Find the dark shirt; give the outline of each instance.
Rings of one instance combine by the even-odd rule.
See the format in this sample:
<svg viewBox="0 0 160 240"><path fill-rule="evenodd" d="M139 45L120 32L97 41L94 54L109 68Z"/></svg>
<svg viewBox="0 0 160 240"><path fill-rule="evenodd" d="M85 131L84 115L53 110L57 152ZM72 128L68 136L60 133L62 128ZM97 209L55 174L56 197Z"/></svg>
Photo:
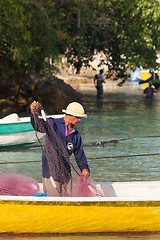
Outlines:
<svg viewBox="0 0 160 240"><path fill-rule="evenodd" d="M52 128L57 132L60 138L61 143L65 149L66 153L67 153L68 157L74 154L78 167L82 173L83 169L88 169L90 172L88 165L86 157L83 149L83 145L81 137L79 133L74 126L75 131L68 135L69 136L65 136L66 134L66 126L63 118L48 118L49 123ZM45 140L45 144L44 151L42 155L42 176L46 178L49 178L51 174L50 175L49 167L46 155L45 153L46 153L47 140ZM40 132L45 132L44 128L39 128L38 125L36 126L33 116L33 114L31 114L31 123L34 129ZM66 168L69 173L71 172L71 166L65 159L63 156L63 160L66 161ZM55 180L59 180L57 179L56 178L56 172L54 172L55 177L53 176ZM44 124L45 125L44 119L39 121L43 121ZM58 151L58 143L57 145L57 153ZM56 144L57 143L53 144L56 145Z"/></svg>
<svg viewBox="0 0 160 240"><path fill-rule="evenodd" d="M144 90L144 94L145 93L147 98L153 98L154 88L150 87L148 87Z"/></svg>

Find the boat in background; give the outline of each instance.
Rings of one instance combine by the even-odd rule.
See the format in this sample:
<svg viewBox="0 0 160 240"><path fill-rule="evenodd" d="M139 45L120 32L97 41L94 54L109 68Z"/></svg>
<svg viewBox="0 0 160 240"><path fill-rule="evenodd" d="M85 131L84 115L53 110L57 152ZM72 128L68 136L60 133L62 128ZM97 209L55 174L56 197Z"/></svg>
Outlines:
<svg viewBox="0 0 160 240"><path fill-rule="evenodd" d="M135 69L131 69L129 75L129 77L127 79L128 82L132 82L132 84L136 84L142 89L144 89L149 86L149 82L151 82L153 87L157 89L159 89L160 87L160 72L152 70L152 73L150 69L148 69L146 70L141 67Z"/></svg>
<svg viewBox="0 0 160 240"><path fill-rule="evenodd" d="M37 131L37 136L36 135L34 130L30 122L30 117L20 117L15 113L13 113L1 119L0 120L0 148L15 146L32 144L37 142L37 137L40 139L45 135L42 133L38 133ZM60 118L64 115L50 115L46 117Z"/></svg>
<svg viewBox="0 0 160 240"><path fill-rule="evenodd" d="M99 183L95 184L97 191L101 193L101 197L50 197L24 196L0 196L0 234L58 234L93 233L110 233L139 232L160 232L160 181L152 182L125 182ZM103 192L107 193L108 197L102 197Z"/></svg>

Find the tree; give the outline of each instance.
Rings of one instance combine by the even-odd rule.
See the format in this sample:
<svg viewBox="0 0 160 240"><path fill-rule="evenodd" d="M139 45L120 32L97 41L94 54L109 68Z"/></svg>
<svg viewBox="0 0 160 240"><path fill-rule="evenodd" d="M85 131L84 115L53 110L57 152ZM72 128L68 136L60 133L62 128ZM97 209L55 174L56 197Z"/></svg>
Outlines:
<svg viewBox="0 0 160 240"><path fill-rule="evenodd" d="M142 65L145 68L156 68L156 54L155 50L159 48L160 44L160 38L159 34L160 26L160 6L158 1L152 0L94 0L90 1L86 0L12 0L1 0L0 3L0 65L0 83L2 87L8 85L8 93L1 92L3 97L14 96L19 93L21 89L26 87L27 80L31 73L35 72L41 74L53 73L56 61L59 54L65 54L70 61L74 54L78 55L86 66L89 66L89 61L92 61L95 54L99 52L103 52L105 57L100 63L108 65L108 76L114 76L114 79L120 78L125 79L126 69L130 66L134 67ZM50 59L52 59L53 64L50 64Z"/></svg>
<svg viewBox="0 0 160 240"><path fill-rule="evenodd" d="M126 69L129 67L143 66L145 68L152 68L156 69L158 67L156 63L156 54L155 50L160 47L160 37L159 33L160 27L160 6L158 1L152 0L109 0L89 1L82 0L84 1L78 1L79 7L81 11L81 27L77 31L79 38L75 39L76 32L73 32L69 54L71 54L75 48L76 54L81 56L85 61L87 66L89 60L92 60L93 55L97 52L103 52L105 55L105 59L102 59L102 63L107 65L109 70L108 76L114 76L114 79L120 78L124 79L126 74Z"/></svg>
<svg viewBox="0 0 160 240"><path fill-rule="evenodd" d="M0 74L1 86L7 86L7 92L2 91L1 97L15 97L26 82L30 74L34 72L43 74L42 73L51 71L50 58L54 62L59 53L57 46L60 42L60 38L57 32L56 21L53 25L53 15L56 20L56 10L54 7L54 1L50 0L45 1L37 0L2 0L0 3L1 12L0 13L0 21L1 19L0 32L1 37L0 40Z"/></svg>

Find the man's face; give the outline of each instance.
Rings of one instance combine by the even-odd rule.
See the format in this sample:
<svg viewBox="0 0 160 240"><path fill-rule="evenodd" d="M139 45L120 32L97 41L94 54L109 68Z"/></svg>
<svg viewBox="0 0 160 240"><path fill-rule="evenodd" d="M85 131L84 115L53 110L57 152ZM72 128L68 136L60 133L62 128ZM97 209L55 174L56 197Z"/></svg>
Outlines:
<svg viewBox="0 0 160 240"><path fill-rule="evenodd" d="M69 123L72 123L70 124L75 125L81 121L81 117L77 117L70 115L68 115L68 119Z"/></svg>

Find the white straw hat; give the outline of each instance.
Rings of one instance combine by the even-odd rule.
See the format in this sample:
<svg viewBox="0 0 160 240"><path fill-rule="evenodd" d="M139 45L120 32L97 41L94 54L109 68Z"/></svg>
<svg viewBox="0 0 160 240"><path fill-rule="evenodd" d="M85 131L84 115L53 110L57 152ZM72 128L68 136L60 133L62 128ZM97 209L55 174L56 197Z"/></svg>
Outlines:
<svg viewBox="0 0 160 240"><path fill-rule="evenodd" d="M71 103L67 106L66 110L64 109L61 111L69 115L71 115L77 117L82 117L87 118L87 115L85 114L83 106L79 103L77 102L73 102Z"/></svg>

